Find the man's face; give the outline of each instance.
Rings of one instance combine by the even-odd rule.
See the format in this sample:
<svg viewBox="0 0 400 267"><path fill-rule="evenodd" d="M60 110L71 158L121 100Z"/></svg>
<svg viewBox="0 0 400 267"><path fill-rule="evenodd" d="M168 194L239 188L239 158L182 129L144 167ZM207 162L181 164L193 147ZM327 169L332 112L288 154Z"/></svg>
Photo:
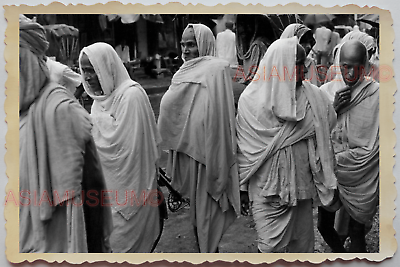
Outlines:
<svg viewBox="0 0 400 267"><path fill-rule="evenodd" d="M86 54L83 54L81 59L80 62L79 62L83 73L82 74L84 80L88 85L91 91L96 95L102 95L103 91L100 84L99 79L96 72L95 72L94 68Z"/></svg>
<svg viewBox="0 0 400 267"><path fill-rule="evenodd" d="M191 59L199 57L199 53L197 43L195 38L194 29L190 27L185 30L182 36L181 45L182 52L184 60L187 61Z"/></svg>
<svg viewBox="0 0 400 267"><path fill-rule="evenodd" d="M365 74L365 65L364 67L365 56L360 53L349 53L345 51L341 51L340 54L340 65L341 71L343 78L344 81L347 86L354 86Z"/></svg>

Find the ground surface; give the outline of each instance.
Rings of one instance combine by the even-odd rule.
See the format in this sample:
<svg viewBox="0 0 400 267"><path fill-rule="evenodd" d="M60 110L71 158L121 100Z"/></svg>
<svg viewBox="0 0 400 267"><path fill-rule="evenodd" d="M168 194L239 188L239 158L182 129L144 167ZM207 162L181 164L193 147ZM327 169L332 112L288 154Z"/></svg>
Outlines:
<svg viewBox="0 0 400 267"><path fill-rule="evenodd" d="M165 222L164 229L160 241L155 250L156 253L196 253L197 249L195 245L195 239L189 217L189 206L174 213L169 211L169 218ZM257 253L257 234L254 228L254 224L251 216L241 216L230 226L222 238L219 247L220 253ZM366 237L367 241L367 251L371 253L379 253L379 211L374 218L373 227ZM315 253L331 253L331 250L319 233L316 227L317 223L317 209L314 209ZM348 240L345 245L348 249L349 245L349 241ZM167 195L167 191L163 189Z"/></svg>

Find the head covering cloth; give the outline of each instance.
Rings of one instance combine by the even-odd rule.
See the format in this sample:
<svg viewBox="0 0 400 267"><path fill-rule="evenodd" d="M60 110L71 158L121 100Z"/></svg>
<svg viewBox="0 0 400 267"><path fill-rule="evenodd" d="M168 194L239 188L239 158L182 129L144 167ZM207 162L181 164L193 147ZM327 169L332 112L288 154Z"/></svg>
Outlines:
<svg viewBox="0 0 400 267"><path fill-rule="evenodd" d="M300 41L302 37L302 36L309 31L312 31L308 27L303 24L295 23L288 25L282 33L280 37L280 39L286 38L290 38L296 36L297 36Z"/></svg>
<svg viewBox="0 0 400 267"><path fill-rule="evenodd" d="M218 201L226 197L226 192L233 182L228 179L231 171L235 166L236 143L235 132L234 103L232 91L232 79L229 72L229 62L215 57L215 37L207 26L200 24L188 24L194 28L196 41L198 45L199 57L186 61L174 76L170 87L163 97L160 107L159 128L163 136L164 146L171 150L184 153L207 167L206 180L208 193L214 200ZM240 210L235 200L230 200L236 211ZM227 201L220 207L225 211L229 206Z"/></svg>
<svg viewBox="0 0 400 267"><path fill-rule="evenodd" d="M120 205L116 203L124 203L125 194L132 191L139 195L144 192L148 193L155 188L156 165L159 155L157 144L160 139L155 122L154 115L147 94L139 84L131 79L121 60L113 47L105 43L96 43L82 49L79 58L80 63L83 55L87 55L97 75L104 95L95 95L86 81L83 82L84 89L94 100L91 110L91 115L94 123L92 132L103 167L104 173L108 188L114 193L118 193L118 197L113 198L113 206L127 221L140 210L140 205Z"/></svg>
<svg viewBox="0 0 400 267"><path fill-rule="evenodd" d="M272 44L267 51L253 80L244 91L240 97L238 106L237 127L239 151L238 155L240 179L241 184L245 184L262 165L269 159L287 155L281 150L303 139L307 139L315 134L317 147L310 155L310 165L315 175L315 183L321 200L325 205L333 198L333 190L336 186L333 162L333 153L329 138L330 127L333 127L335 119L333 108L328 109L328 101L323 93L317 88L308 82L303 82L302 88L296 88L295 66L298 37L279 39ZM268 181L263 190L264 197L280 194L281 200L285 203L295 205L295 200L289 196L290 189L284 190L280 193L275 192L281 179L288 179L280 177L274 164L268 177ZM288 157L287 162L291 162L292 158ZM319 156L320 161L316 160Z"/></svg>
<svg viewBox="0 0 400 267"><path fill-rule="evenodd" d="M199 53L199 57L208 56L216 56L215 39L215 38L210 28L202 24L193 24L189 23L185 29L185 31L189 28L193 28L196 42L198 49Z"/></svg>
<svg viewBox="0 0 400 267"><path fill-rule="evenodd" d="M44 59L45 53L49 46L49 43L47 42L44 28L39 24L20 14L19 21L20 30L19 32L20 36L19 40L20 56L20 62L19 66L20 70L20 113L25 112L38 96L43 88L47 84L49 77L49 72Z"/></svg>

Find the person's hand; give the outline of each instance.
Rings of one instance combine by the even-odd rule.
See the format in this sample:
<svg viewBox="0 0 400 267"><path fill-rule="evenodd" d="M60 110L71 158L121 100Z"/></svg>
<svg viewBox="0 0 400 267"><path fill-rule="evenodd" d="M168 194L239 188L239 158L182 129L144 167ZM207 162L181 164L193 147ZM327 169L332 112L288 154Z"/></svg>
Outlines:
<svg viewBox="0 0 400 267"><path fill-rule="evenodd" d="M240 195L241 209L241 214L245 216L248 216L249 214L249 202L250 204L248 193L247 191L240 191Z"/></svg>
<svg viewBox="0 0 400 267"><path fill-rule="evenodd" d="M337 112L344 107L349 104L351 96L351 91L349 86L344 87L346 88L341 89L336 92L333 104L333 106L336 112Z"/></svg>

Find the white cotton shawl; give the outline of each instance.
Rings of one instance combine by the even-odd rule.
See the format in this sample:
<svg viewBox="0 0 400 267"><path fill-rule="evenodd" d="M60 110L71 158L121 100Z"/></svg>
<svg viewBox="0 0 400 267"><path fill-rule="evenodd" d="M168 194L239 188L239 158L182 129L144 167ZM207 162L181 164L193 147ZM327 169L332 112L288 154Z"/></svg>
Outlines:
<svg viewBox="0 0 400 267"><path fill-rule="evenodd" d="M156 164L159 157L159 153L157 145L160 139L157 129L153 112L147 95L142 87L137 83L131 80L122 62L115 51L110 45L103 43L96 43L81 50L80 61L83 53L87 55L98 76L104 95L95 96L86 82L83 83L86 91L94 100L91 111L94 126L92 132L102 164L108 188L111 192L113 207L127 220L137 213L143 203L136 204L135 196L138 201L144 192L148 197L150 190L155 190L154 186L157 172Z"/></svg>
<svg viewBox="0 0 400 267"><path fill-rule="evenodd" d="M240 184L245 184L266 161L272 158L274 163L281 155L287 157L287 162L291 162L292 155L281 153L282 149L304 139L308 139L315 135L316 145L309 145L310 166L314 175L314 180L321 202L326 206L333 198L333 191L336 187L336 178L334 172L334 161L332 145L329 137L330 129L334 126L336 119L334 111L325 95L314 86L307 82L303 82L304 88L299 89L298 97L296 97L295 59L296 55L297 37L285 39L279 39L270 46L261 62L260 67L255 77L239 98L237 121L238 151L238 160L240 179ZM279 166L274 164L268 175L268 180L262 192L263 196L267 197L279 195L282 203L295 205L296 201L292 201L285 188L280 188L279 184L287 183L287 179L293 181L294 169L288 177L280 177L278 172ZM294 167L293 163L290 168Z"/></svg>

